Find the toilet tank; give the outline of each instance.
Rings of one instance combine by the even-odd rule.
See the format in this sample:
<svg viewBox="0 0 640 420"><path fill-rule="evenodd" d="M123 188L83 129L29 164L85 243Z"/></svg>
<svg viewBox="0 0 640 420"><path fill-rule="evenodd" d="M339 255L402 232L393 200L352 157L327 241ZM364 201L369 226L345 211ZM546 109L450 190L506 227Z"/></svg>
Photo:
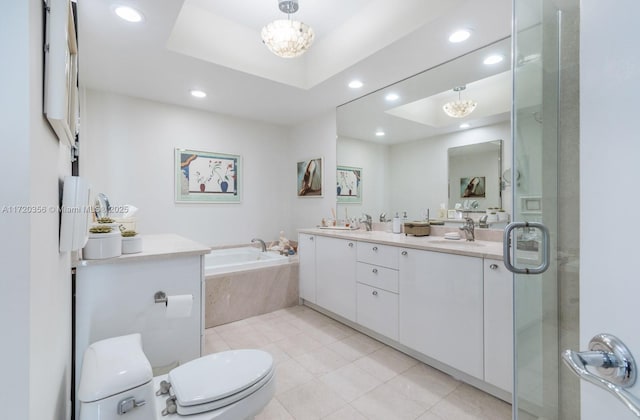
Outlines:
<svg viewBox="0 0 640 420"><path fill-rule="evenodd" d="M103 420L122 419L123 414L127 414L127 420L153 419L155 413L152 368L142 349L140 334L132 334L98 341L89 346L84 355L78 397L80 404L80 420Z"/></svg>

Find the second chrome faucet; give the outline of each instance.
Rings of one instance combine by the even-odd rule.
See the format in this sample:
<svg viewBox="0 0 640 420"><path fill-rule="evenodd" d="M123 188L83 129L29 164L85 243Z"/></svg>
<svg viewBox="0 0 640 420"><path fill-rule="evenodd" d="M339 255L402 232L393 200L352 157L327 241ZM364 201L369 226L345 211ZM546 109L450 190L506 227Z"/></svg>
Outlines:
<svg viewBox="0 0 640 420"><path fill-rule="evenodd" d="M251 241L251 243L259 242L261 246L261 250L262 252L266 252L266 243L261 239L257 238L253 238Z"/></svg>
<svg viewBox="0 0 640 420"><path fill-rule="evenodd" d="M460 227L459 229L465 232L466 240L469 241L474 241L475 239L475 233L474 229L475 225L474 220L468 217L466 219L465 217L465 222L464 226Z"/></svg>

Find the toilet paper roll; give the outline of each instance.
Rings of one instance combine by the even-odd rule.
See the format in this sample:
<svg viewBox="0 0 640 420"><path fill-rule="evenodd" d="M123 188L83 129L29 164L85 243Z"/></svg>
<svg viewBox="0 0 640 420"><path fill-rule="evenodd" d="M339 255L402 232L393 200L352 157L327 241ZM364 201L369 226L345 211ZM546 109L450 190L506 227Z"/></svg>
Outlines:
<svg viewBox="0 0 640 420"><path fill-rule="evenodd" d="M166 318L180 318L189 317L191 314L193 303L193 296L189 294L190 295L171 295L167 297L166 310Z"/></svg>

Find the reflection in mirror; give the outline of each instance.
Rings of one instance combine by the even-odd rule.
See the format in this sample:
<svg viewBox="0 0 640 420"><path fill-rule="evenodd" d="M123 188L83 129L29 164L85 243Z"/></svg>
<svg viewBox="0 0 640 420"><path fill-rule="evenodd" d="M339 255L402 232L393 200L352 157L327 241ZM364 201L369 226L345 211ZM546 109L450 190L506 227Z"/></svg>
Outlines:
<svg viewBox="0 0 640 420"><path fill-rule="evenodd" d="M389 218L406 211L410 220L420 220L429 208L431 218L447 218L447 209L454 208L456 202L464 203L465 199L449 193L448 152L450 148L511 138L510 118L511 98L510 42L508 38L501 40L341 106L337 110L337 165L361 168L361 200L350 203L338 202L340 216L348 209L349 215L371 214L376 221L382 212ZM499 181L503 170L508 169L509 164L501 169L497 169L490 175L482 175L469 169L465 176L477 191L481 182L472 178L485 176L485 197L472 197L478 201L478 210L488 207L506 207L510 202L510 186L500 194ZM459 94L452 89L459 86L466 86L461 98L476 101L478 106L468 115L462 118L449 117L443 110L444 104L457 99ZM507 162L503 157L511 155L511 141L505 141L496 162ZM504 57L501 62L490 64L483 63L490 54ZM457 195L460 187L458 178Z"/></svg>
<svg viewBox="0 0 640 420"><path fill-rule="evenodd" d="M496 140L487 142L449 148L448 155L449 209L460 209L475 211L484 211L490 208L502 208L501 186L502 162L502 140Z"/></svg>

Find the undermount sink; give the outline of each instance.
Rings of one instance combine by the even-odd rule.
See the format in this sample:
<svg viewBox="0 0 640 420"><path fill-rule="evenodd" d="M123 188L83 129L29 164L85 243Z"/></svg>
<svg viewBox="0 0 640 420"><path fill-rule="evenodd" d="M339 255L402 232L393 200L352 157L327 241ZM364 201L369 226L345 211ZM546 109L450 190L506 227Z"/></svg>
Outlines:
<svg viewBox="0 0 640 420"><path fill-rule="evenodd" d="M464 239L457 240L439 239L431 240L428 242L429 244L446 245L460 246L469 247L482 247L486 246L485 244L473 241L468 241Z"/></svg>

